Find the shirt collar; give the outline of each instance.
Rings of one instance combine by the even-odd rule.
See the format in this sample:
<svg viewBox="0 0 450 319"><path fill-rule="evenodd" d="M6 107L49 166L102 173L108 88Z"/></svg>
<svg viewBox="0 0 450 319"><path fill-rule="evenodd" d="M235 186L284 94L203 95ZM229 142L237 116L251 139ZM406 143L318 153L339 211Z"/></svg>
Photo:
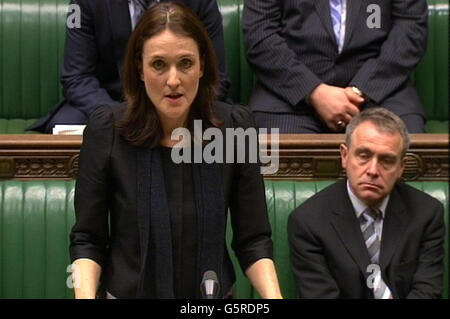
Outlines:
<svg viewBox="0 0 450 319"><path fill-rule="evenodd" d="M349 182L348 178L347 181L347 190L352 204L356 214L356 216L359 220L360 215L366 210L368 206L364 203L354 194ZM381 211L382 215L383 220L384 219L387 205L390 197L390 195L389 195L385 197L381 203L377 208Z"/></svg>

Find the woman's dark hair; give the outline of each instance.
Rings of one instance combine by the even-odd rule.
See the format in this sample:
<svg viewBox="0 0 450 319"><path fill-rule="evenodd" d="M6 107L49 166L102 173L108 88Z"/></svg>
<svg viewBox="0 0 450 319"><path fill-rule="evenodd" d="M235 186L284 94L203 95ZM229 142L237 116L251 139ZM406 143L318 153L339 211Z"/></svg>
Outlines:
<svg viewBox="0 0 450 319"><path fill-rule="evenodd" d="M158 146L163 135L162 125L153 104L147 94L144 83L141 79L140 75L142 68L142 58L144 42L168 29L176 35L192 38L198 46L200 58L203 62L203 75L200 79L198 92L191 107L187 122L187 127L192 135L194 118L202 120L203 129L210 127L220 127L222 123L213 114L213 103L217 96L219 80L219 75L216 56L212 42L203 24L196 15L186 6L177 2L166 2L158 4L144 14L131 35L128 41L124 63L123 87L126 100L126 107L124 116L117 126L125 139L133 145L143 147L154 147Z"/></svg>

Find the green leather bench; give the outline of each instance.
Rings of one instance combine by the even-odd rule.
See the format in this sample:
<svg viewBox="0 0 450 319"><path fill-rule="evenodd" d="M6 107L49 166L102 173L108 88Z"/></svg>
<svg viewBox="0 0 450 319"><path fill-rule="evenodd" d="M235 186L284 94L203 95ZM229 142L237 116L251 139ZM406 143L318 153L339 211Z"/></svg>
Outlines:
<svg viewBox="0 0 450 319"><path fill-rule="evenodd" d="M47 113L62 97L62 91L59 80L61 58L63 54L65 35L66 12L69 0L0 0L0 134L23 134L25 129L37 119Z"/></svg>
<svg viewBox="0 0 450 319"><path fill-rule="evenodd" d="M415 71L413 75L413 79L417 88L428 118L427 125L427 132L432 133L449 133L449 60L448 56L449 52L449 0L428 0L429 8L429 19L428 28L429 28L427 52Z"/></svg>
<svg viewBox="0 0 450 319"><path fill-rule="evenodd" d="M25 128L49 111L63 97L59 80L60 64L64 49L66 15L68 0L0 0L0 134L24 133ZM438 133L448 133L448 0L429 0L430 10L430 31L428 52L414 76L420 95L425 106L429 121L427 125L429 132ZM241 20L244 0L217 0L223 16L227 62L232 85L230 94L234 101L247 103L254 83L254 76L247 62L243 43L242 26Z"/></svg>
<svg viewBox="0 0 450 319"><path fill-rule="evenodd" d="M12 180L0 182L0 298L73 298L73 289L68 288L66 284L70 275L69 268L69 233L74 221L73 199L74 195L74 181L35 181L25 182ZM287 298L298 298L297 289L290 267L286 225L288 216L293 209L311 196L328 185L331 181L317 182L266 181L266 196L273 235L275 261L283 294ZM445 206L447 226L449 216L448 195L448 184L444 182L416 182L410 184L423 190L443 202ZM234 292L236 298L259 298L237 265L233 254L232 258L237 272L237 281ZM447 228L445 266L445 296L448 297L449 285L449 262L448 230ZM227 232L229 244L231 232L229 228Z"/></svg>

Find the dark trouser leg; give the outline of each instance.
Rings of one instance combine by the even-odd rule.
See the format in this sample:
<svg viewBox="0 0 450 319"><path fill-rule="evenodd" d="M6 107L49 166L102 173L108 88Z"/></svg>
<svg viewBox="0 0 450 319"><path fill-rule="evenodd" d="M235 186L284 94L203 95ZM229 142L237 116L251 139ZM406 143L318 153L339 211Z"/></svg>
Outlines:
<svg viewBox="0 0 450 319"><path fill-rule="evenodd" d="M425 133L425 119L419 114L409 114L407 115L400 116L400 117L404 122L407 127L408 131L410 134L417 133Z"/></svg>
<svg viewBox="0 0 450 319"><path fill-rule="evenodd" d="M317 118L313 116L305 114L281 113L272 113L256 111L253 112L256 123L259 128L267 128L270 134L270 128L279 128L279 134L290 133L303 133L307 134L322 133L332 133L326 125Z"/></svg>

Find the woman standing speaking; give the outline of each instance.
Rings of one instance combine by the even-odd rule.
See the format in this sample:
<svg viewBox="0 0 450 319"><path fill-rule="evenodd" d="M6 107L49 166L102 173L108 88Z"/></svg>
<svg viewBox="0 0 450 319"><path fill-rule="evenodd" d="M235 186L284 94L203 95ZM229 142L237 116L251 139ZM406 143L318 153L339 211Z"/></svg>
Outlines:
<svg viewBox="0 0 450 319"><path fill-rule="evenodd" d="M80 170L76 185L75 201L76 221L71 234L70 254L77 271L75 298L94 298L102 291L110 298L201 298L200 286L203 274L207 271L215 271L220 285L220 298L228 294L235 279L233 267L226 248L225 237L228 211L230 212L233 235L232 245L241 267L253 285L263 298L280 298L281 296L272 256L271 232L265 201L263 180L257 163L205 163L175 163L172 159L172 148L185 143L187 149L191 141L172 139L172 132L179 127L193 132L194 120L201 120L203 130L217 128L223 131L227 128L250 127L254 124L249 110L215 101L219 77L215 54L211 42L201 22L188 8L181 4L166 2L157 5L144 14L128 42L123 78L126 103L113 107L107 106L99 108L90 118L84 136L80 159Z"/></svg>

